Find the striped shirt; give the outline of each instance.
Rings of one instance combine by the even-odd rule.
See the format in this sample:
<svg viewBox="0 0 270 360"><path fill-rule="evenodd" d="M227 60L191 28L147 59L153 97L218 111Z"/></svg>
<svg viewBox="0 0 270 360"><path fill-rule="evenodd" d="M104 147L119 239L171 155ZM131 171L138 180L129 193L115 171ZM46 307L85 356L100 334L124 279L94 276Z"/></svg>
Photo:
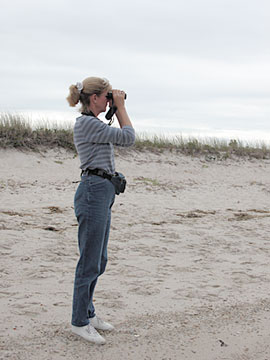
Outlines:
<svg viewBox="0 0 270 360"><path fill-rule="evenodd" d="M115 174L114 152L113 145L122 146L130 146L134 144L135 140L135 132L132 126L123 126L122 129L111 127L95 117L86 115L82 115L76 119L76 122L74 128L74 143L80 158L81 166L79 167L83 170L88 168L93 169L97 168L105 171L110 174Z"/></svg>

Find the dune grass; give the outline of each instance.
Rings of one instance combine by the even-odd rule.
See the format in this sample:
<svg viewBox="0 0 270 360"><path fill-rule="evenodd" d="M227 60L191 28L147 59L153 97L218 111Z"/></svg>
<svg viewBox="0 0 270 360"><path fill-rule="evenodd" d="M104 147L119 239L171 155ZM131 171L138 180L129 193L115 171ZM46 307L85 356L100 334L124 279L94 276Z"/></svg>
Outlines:
<svg viewBox="0 0 270 360"><path fill-rule="evenodd" d="M234 156L263 159L270 159L270 147L266 145L263 141L255 143L251 143L237 139L221 139L213 137L203 138L197 139L193 137L188 137L177 136L173 137L155 136L155 135L151 137L145 136L137 136L136 143L136 149L146 149L159 150L161 151L165 149L172 151L180 152L187 155L198 156L203 155L207 155L209 159L218 159L220 158L225 159Z"/></svg>
<svg viewBox="0 0 270 360"><path fill-rule="evenodd" d="M270 148L263 142L252 144L235 139L228 140L224 139L210 138L197 139L192 137L186 138L179 136L169 137L158 135L137 134L135 146L131 148L140 151L148 151L163 152L164 150L195 156L207 156L211 159L223 159L230 158L234 156L262 159L270 159ZM51 148L60 147L76 152L73 141L73 131L72 126L61 126L44 121L33 126L31 120L21 115L6 113L0 113L0 148L22 148L36 151L40 146Z"/></svg>
<svg viewBox="0 0 270 360"><path fill-rule="evenodd" d="M59 127L57 124L51 125L47 122L45 120L34 126L31 124L31 120L20 115L15 115L6 113L2 113L0 116L0 148L22 148L34 150L39 146L56 147L61 147L76 151L73 142L73 131L71 127Z"/></svg>

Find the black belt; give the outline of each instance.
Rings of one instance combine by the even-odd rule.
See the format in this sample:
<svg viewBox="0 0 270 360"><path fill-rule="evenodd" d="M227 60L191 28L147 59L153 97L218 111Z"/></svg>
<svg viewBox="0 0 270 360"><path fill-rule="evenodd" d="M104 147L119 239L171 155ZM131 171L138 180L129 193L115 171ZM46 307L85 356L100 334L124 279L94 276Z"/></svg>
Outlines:
<svg viewBox="0 0 270 360"><path fill-rule="evenodd" d="M101 169L90 169L88 168L84 170L83 169L81 175L86 174L88 175L89 174L95 175L111 180L112 176L113 175L108 174L108 173Z"/></svg>

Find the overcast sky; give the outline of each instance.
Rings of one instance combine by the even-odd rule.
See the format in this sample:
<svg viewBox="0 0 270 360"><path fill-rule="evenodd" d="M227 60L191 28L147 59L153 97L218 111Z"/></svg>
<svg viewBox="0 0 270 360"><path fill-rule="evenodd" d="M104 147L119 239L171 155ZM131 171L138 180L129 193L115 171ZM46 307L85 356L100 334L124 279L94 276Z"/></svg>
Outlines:
<svg viewBox="0 0 270 360"><path fill-rule="evenodd" d="M134 1L122 0L52 0L0 0L1 55L0 60L0 111L28 110L35 111L65 111L74 116L74 112L65 101L69 85L90 76L108 77L114 88L124 89L128 94L127 107L135 126L145 125L159 129L193 130L234 131L270 132L270 0L138 0Z"/></svg>

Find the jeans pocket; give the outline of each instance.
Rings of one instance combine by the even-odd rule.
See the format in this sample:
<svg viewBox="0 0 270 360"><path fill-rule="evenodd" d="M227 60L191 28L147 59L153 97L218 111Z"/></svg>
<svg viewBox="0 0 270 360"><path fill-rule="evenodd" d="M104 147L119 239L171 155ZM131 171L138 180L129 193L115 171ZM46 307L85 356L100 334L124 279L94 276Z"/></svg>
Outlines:
<svg viewBox="0 0 270 360"><path fill-rule="evenodd" d="M99 176L92 176L88 179L86 188L87 194L87 198L89 202L92 201L97 201L95 200L101 201L105 199L107 195L106 196L107 191L106 190L107 184L107 180Z"/></svg>

